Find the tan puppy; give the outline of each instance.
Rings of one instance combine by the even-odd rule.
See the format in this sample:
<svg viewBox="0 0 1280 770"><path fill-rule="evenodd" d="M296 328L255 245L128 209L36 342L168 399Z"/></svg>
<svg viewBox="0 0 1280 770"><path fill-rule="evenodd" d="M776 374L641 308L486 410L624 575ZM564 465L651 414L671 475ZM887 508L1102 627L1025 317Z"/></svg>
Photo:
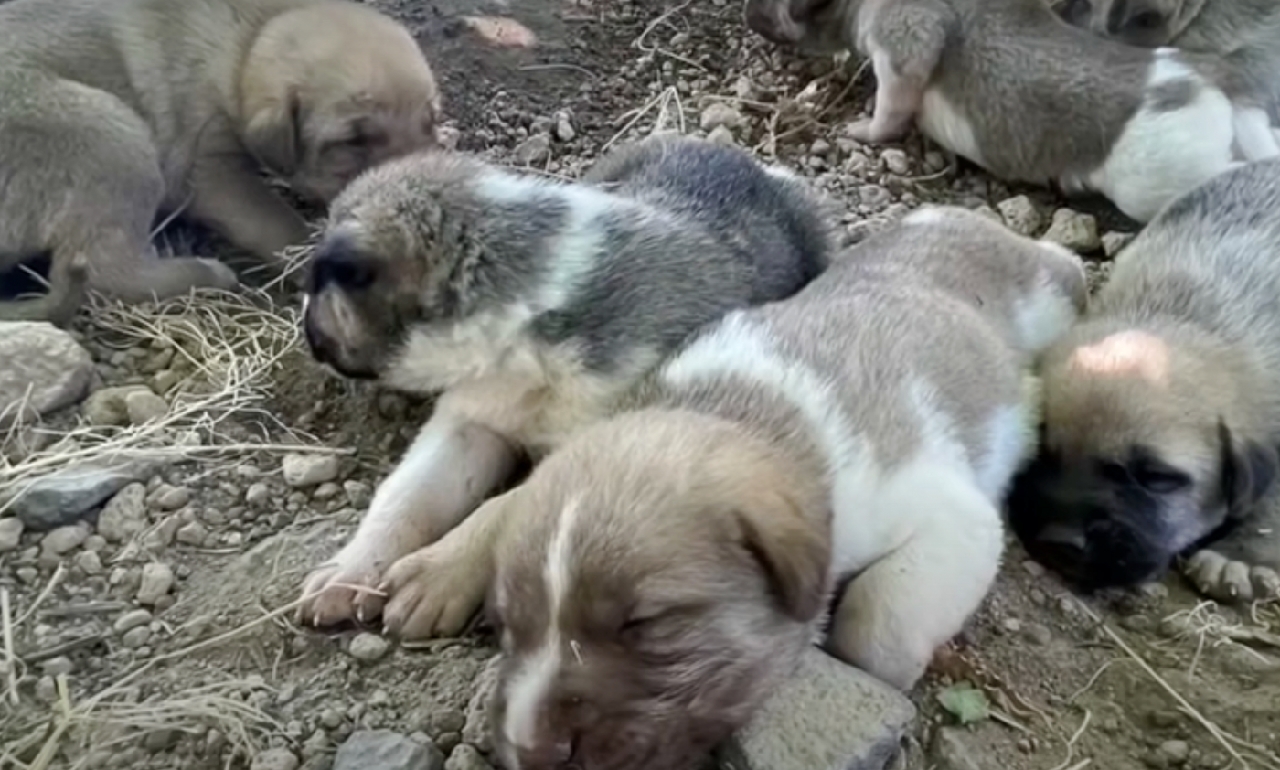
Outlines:
<svg viewBox="0 0 1280 770"><path fill-rule="evenodd" d="M1267 94L1252 87L1222 62L1168 49L1140 49L1097 37L1063 23L1041 0L747 0L746 17L751 28L768 39L818 54L853 49L870 59L878 83L872 117L852 127L856 139L876 144L901 138L915 121L927 137L1005 180L1058 186L1067 193L1101 192L1129 217L1145 222L1170 200L1243 159L1280 156L1280 147L1264 113Z"/></svg>
<svg viewBox="0 0 1280 770"><path fill-rule="evenodd" d="M1042 366L1044 402L1042 451L1015 486L1009 502L1011 525L1031 554L1085 590L1131 585L1160 578L1179 555L1189 557L1184 569L1201 590L1214 598L1244 600L1274 596L1280 588L1280 492L1275 485L1280 432L1280 164L1268 160L1230 171L1167 207L1119 256L1087 319L1045 353Z"/></svg>
<svg viewBox="0 0 1280 770"><path fill-rule="evenodd" d="M984 597L995 576L1004 544L998 502L1035 436L1023 375L1033 353L1066 330L1086 300L1081 261L1061 247L1028 240L973 212L945 208L918 211L835 260L827 271L792 298L730 313L697 334L610 417L572 435L536 467L525 484L489 501L442 540L388 570L389 607L410 606L438 635L457 633L492 588L489 604L505 655L491 714L497 749L508 770L696 768L703 753L743 723L818 634L834 588L840 590L827 640L833 653L902 689L914 686L938 645L956 634Z"/></svg>
<svg viewBox="0 0 1280 770"><path fill-rule="evenodd" d="M234 288L235 273L218 262L193 258L158 259L149 237L157 214L180 210L265 260L308 235L302 218L260 176L260 165L284 177L298 193L321 202L331 199L351 178L374 163L432 143L439 100L434 78L415 41L403 27L363 5L335 0L16 0L0 5L0 228L0 254L18 257L49 253L53 297L0 305L0 318L42 318L65 302L71 266L79 258L88 259L89 287L128 302L174 296L194 287Z"/></svg>
<svg viewBox="0 0 1280 770"><path fill-rule="evenodd" d="M393 473L381 484L351 541L307 579L299 618L319 625L378 616L382 602L373 589L392 563L412 564L415 550L445 535L509 478L521 454L539 455L583 424L593 421L695 330L734 308L789 296L820 273L827 261L830 233L807 186L783 170L763 167L744 151L690 138L657 137L620 147L598 161L582 181L568 184L502 170L463 153L428 152L385 164L356 180L335 202L325 235L311 260L304 327L313 356L350 378L372 378L399 390L441 394L430 419ZM402 600L382 614L388 630L410 639L428 632L434 620Z"/></svg>

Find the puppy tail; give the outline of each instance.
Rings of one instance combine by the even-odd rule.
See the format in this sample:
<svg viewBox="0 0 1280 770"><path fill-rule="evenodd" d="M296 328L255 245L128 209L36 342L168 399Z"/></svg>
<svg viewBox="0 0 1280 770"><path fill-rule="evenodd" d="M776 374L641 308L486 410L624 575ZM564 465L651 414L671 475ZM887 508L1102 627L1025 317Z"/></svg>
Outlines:
<svg viewBox="0 0 1280 770"><path fill-rule="evenodd" d="M71 254L55 253L53 258L48 293L36 298L0 302L0 321L45 321L61 328L69 324L87 300L89 284L89 259L84 253L76 252ZM66 266L59 271L60 262Z"/></svg>

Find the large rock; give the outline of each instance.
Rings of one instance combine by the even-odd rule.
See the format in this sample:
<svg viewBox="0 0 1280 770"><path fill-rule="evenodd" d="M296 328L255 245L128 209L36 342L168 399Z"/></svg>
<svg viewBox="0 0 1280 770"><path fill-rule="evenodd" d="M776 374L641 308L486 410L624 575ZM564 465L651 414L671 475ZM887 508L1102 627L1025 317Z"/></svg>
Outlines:
<svg viewBox="0 0 1280 770"><path fill-rule="evenodd" d="M406 736L387 730L361 730L353 733L337 750L332 770L443 770L445 759L442 752L435 746L413 740Z"/></svg>
<svg viewBox="0 0 1280 770"><path fill-rule="evenodd" d="M77 403L88 395L93 382L94 368L91 356L69 333L50 324L41 322L0 322L0 429L5 429L20 417L28 419L36 415L43 415Z"/></svg>
<svg viewBox="0 0 1280 770"><path fill-rule="evenodd" d="M42 532L77 522L131 483L147 481L159 468L159 464L141 460L134 461L77 465L74 469L68 467L38 479L28 486L15 491L16 497L10 507L10 512L21 520L28 529Z"/></svg>

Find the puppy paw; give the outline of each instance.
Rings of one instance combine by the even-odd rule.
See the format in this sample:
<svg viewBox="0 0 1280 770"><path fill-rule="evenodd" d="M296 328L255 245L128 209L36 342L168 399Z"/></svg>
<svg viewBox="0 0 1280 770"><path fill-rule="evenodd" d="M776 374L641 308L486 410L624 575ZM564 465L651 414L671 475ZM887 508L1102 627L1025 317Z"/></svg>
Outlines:
<svg viewBox="0 0 1280 770"><path fill-rule="evenodd" d="M1230 603L1246 603L1262 599L1280 598L1280 575L1276 570L1263 566L1254 566L1245 562L1233 560L1215 551L1206 549L1199 551L1189 558L1183 566L1183 572L1202 594L1214 600Z"/></svg>
<svg viewBox="0 0 1280 770"><path fill-rule="evenodd" d="M887 127L882 124L878 124L872 117L854 122L849 129L849 134L858 142L864 144L875 145L893 142L901 138L905 131L900 131L892 127Z"/></svg>
<svg viewBox="0 0 1280 770"><path fill-rule="evenodd" d="M303 582L303 599L296 613L297 623L323 627L349 621L364 623L371 621L381 613L385 596L377 587L382 577L382 561L340 553L333 560L312 571Z"/></svg>
<svg viewBox="0 0 1280 770"><path fill-rule="evenodd" d="M217 260L204 258L196 258L205 267L209 275L208 287L225 291L232 291L238 289L240 285L239 277L234 270L227 265Z"/></svg>
<svg viewBox="0 0 1280 770"><path fill-rule="evenodd" d="M446 540L407 555L392 565L380 587L388 596L383 618L385 632L406 641L458 636L483 602L487 586L485 574L477 568L476 560L467 558L466 550L450 546Z"/></svg>

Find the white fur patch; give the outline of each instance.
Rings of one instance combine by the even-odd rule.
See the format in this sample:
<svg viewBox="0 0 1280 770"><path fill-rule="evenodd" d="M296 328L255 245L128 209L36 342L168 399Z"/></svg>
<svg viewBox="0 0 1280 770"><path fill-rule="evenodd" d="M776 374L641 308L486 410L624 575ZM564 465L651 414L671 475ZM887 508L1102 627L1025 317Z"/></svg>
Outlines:
<svg viewBox="0 0 1280 770"><path fill-rule="evenodd" d="M937 88L930 87L925 89L917 121L922 132L940 145L954 153L967 158L981 167L986 165L979 147L975 131L967 116Z"/></svg>
<svg viewBox="0 0 1280 770"><path fill-rule="evenodd" d="M1082 179L1065 178L1060 181L1065 189L1095 189L1107 196L1128 216L1142 222L1150 220L1165 204L1232 166L1235 128L1232 104L1225 94L1186 65L1174 49L1156 49L1147 87L1149 93L1159 86L1183 79L1194 81L1198 92L1187 105L1175 111L1158 110L1149 97L1128 123L1102 166Z"/></svg>
<svg viewBox="0 0 1280 770"><path fill-rule="evenodd" d="M1046 276L1031 294L1020 298L1015 306L1014 327L1019 339L1020 350L1030 353L1036 353L1051 344L1075 323L1078 313L1072 298L1066 295ZM1056 244L1040 242L1041 246L1058 248L1075 257L1070 251Z"/></svg>
<svg viewBox="0 0 1280 770"><path fill-rule="evenodd" d="M515 746L532 746L536 741L539 715L562 664L564 641L560 627L561 609L570 586L573 558L571 544L578 518L579 506L577 501L570 501L561 511L548 552L543 574L548 602L548 620L546 636L540 648L535 652L513 673L508 687L507 710L503 727L508 742Z"/></svg>
<svg viewBox="0 0 1280 770"><path fill-rule="evenodd" d="M1280 154L1280 145L1272 129L1268 115L1264 110L1254 107L1236 107L1234 114L1234 126L1236 146L1240 156L1249 161L1274 157Z"/></svg>
<svg viewBox="0 0 1280 770"><path fill-rule="evenodd" d="M947 211L937 206L927 205L913 210L902 218L901 223L905 225L930 225L942 223L948 221L949 215Z"/></svg>
<svg viewBox="0 0 1280 770"><path fill-rule="evenodd" d="M978 486L988 500L994 501L1002 499L1012 478L1029 454L1034 445L1035 427L1027 404L1019 403L1001 407L991 419L988 428L988 452L976 462L975 472Z"/></svg>
<svg viewBox="0 0 1280 770"><path fill-rule="evenodd" d="M781 165L773 164L762 164L763 171L771 177L783 180L789 182L798 182L801 178L791 169Z"/></svg>

